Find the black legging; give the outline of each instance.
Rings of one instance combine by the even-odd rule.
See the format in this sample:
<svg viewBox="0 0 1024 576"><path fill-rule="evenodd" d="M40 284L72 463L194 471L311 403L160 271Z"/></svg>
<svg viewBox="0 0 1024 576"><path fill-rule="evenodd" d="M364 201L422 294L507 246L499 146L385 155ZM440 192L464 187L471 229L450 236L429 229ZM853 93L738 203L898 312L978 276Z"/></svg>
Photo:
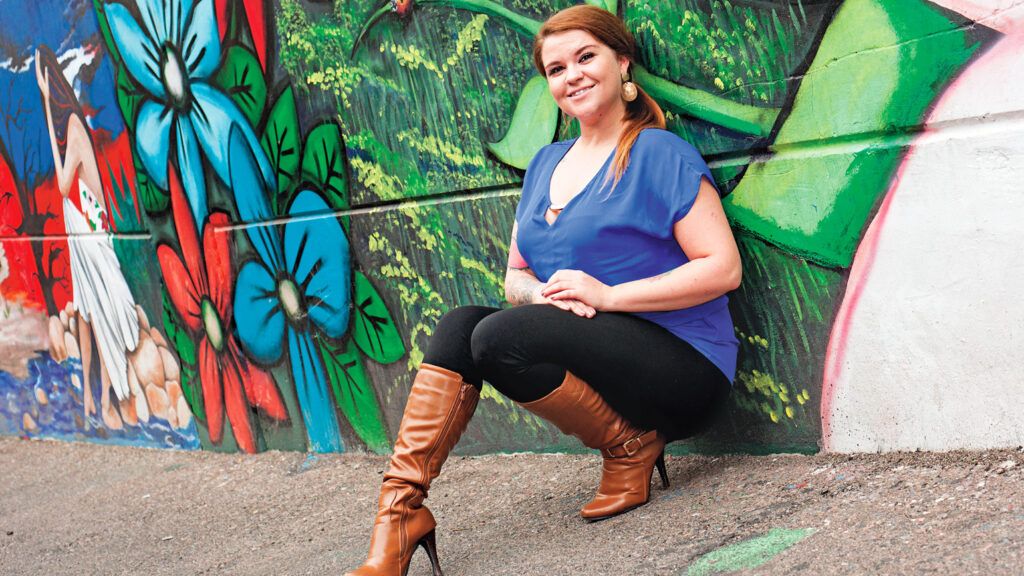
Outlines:
<svg viewBox="0 0 1024 576"><path fill-rule="evenodd" d="M465 306L451 310L440 321L430 341L424 362L452 370L462 375L465 381L480 388L484 379L506 396L518 402L527 402L541 398L559 386L568 370L586 381L620 414L634 425L646 430L656 429L669 440L687 437L701 430L710 412L729 394L731 386L724 374L701 353L657 324L626 313L599 313L588 319L549 305L519 305L509 309L475 306Z"/></svg>

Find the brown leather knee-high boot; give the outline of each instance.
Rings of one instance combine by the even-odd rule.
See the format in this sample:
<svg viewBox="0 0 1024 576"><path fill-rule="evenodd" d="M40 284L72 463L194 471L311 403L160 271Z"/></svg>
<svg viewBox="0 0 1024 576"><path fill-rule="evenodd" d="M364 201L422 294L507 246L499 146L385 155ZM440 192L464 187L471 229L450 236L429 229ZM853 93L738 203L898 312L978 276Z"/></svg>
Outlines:
<svg viewBox="0 0 1024 576"><path fill-rule="evenodd" d="M647 503L650 493L650 481L656 464L664 487L669 486L663 458L665 442L656 431L643 431L633 426L611 408L597 392L581 379L568 372L562 384L543 398L522 404L528 410L552 422L564 433L578 437L586 446L601 450L603 461L601 483L595 498L581 509L581 515L590 521L608 518Z"/></svg>
<svg viewBox="0 0 1024 576"><path fill-rule="evenodd" d="M405 576L416 547L421 545L428 550L435 576L441 575L434 545L435 521L430 511L423 505L431 482L439 473L443 464L465 429L477 405L479 393L475 387L464 382L458 373L428 364L422 364L416 376L405 409L389 468L385 474L367 560L362 566L348 574L352 576Z"/></svg>

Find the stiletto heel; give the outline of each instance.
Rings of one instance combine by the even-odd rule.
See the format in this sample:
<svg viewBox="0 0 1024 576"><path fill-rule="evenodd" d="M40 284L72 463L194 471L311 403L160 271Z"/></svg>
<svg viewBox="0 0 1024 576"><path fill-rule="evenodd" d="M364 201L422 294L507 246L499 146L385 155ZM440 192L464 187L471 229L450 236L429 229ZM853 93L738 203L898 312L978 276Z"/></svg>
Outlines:
<svg viewBox="0 0 1024 576"><path fill-rule="evenodd" d="M472 384L465 383L458 373L424 362L417 373L409 393L395 445L382 485L367 558L363 565L349 572L345 576L406 576L413 556L421 545L429 556L434 576L442 576L435 544L435 519L423 502L430 488L430 482L437 477L450 452L466 428L478 402L479 393Z"/></svg>
<svg viewBox="0 0 1024 576"><path fill-rule="evenodd" d="M662 451L655 462L658 471L661 479L663 489L667 489L669 486L669 481L666 467L664 457L664 451Z"/></svg>
<svg viewBox="0 0 1024 576"><path fill-rule="evenodd" d="M435 530L431 530L419 540L418 545L423 547L427 553L431 563L433 572L433 576L443 576L439 563L436 547Z"/></svg>

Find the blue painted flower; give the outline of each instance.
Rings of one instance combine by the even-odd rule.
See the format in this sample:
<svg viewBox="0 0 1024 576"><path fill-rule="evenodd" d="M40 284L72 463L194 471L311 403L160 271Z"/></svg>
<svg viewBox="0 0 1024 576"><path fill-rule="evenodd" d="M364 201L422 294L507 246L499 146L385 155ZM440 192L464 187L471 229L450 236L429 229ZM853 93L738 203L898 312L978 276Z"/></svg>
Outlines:
<svg viewBox="0 0 1024 576"><path fill-rule="evenodd" d="M342 451L343 446L324 366L314 341L316 331L332 338L340 338L348 328L351 278L348 242L337 218L310 215L331 213L330 206L316 193L309 190L300 191L290 205L285 225L267 223L272 217L266 187L260 175L257 161L238 130L232 130L229 139L231 182L240 218L249 223L245 229L259 257L245 263L238 274L235 295L235 320L243 347L252 358L264 365L274 364L283 356L285 340L300 406L312 451Z"/></svg>
<svg viewBox="0 0 1024 576"><path fill-rule="evenodd" d="M236 126L258 160L260 172L268 188L273 189L275 184L273 171L245 117L227 96L209 83L222 56L213 0L137 0L139 20L125 4L107 4L105 10L111 33L129 76L146 91L135 121L136 150L148 175L161 188L167 191L167 165L172 141L184 190L197 225L201 227L207 213L206 185L200 149L221 181L228 182L228 133Z"/></svg>

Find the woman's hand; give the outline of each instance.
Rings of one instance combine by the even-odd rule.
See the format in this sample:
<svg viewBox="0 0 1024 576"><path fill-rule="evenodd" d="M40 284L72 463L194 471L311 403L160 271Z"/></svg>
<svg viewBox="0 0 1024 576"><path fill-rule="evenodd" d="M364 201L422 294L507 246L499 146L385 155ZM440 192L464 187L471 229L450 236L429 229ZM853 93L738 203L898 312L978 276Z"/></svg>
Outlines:
<svg viewBox="0 0 1024 576"><path fill-rule="evenodd" d="M553 303L572 301L578 302L594 310L608 310L612 288L584 272L577 270L559 270L551 276L540 292L541 296L545 297Z"/></svg>
<svg viewBox="0 0 1024 576"><path fill-rule="evenodd" d="M529 268L518 269L509 267L506 273L505 286L506 300L512 305L533 304L543 304L552 305L586 318L591 318L596 314L596 310L592 307L577 300L570 299L552 300L540 294L546 285L539 281Z"/></svg>
<svg viewBox="0 0 1024 576"><path fill-rule="evenodd" d="M596 314L596 310L592 307L578 300L572 299L566 299L556 300L546 297L542 294L545 284L539 282L533 290L531 304L545 304L552 305L560 309L571 312L579 316L587 318L591 318Z"/></svg>
<svg viewBox="0 0 1024 576"><path fill-rule="evenodd" d="M35 64L35 71L37 83L44 100L49 101L50 92L49 94L48 70L44 70L41 60L39 51L36 49L34 58Z"/></svg>

